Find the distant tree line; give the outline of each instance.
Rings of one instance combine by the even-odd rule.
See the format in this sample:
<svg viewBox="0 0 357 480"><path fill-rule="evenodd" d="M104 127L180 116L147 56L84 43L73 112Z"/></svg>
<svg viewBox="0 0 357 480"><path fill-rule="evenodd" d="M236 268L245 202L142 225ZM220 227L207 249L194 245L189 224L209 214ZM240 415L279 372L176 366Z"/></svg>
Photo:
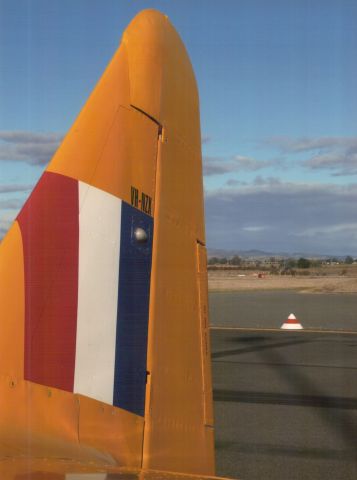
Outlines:
<svg viewBox="0 0 357 480"><path fill-rule="evenodd" d="M343 263L348 264L352 264L354 261L353 257L349 255L347 257L346 255L345 262Z"/></svg>
<svg viewBox="0 0 357 480"><path fill-rule="evenodd" d="M298 259L293 258L277 259L274 257L270 257L269 260L248 259L243 259L237 255L230 258L224 257L211 257L208 261L208 265L213 266L230 266L239 268L239 267L247 269L255 268L265 270L270 268L277 271L280 270L291 270L296 268L301 269L308 269L312 267L319 267L325 264L337 264L342 263L347 264L351 264L355 261L351 255L346 256L344 260L339 260L335 257L324 260L316 259L309 259L302 257Z"/></svg>
<svg viewBox="0 0 357 480"><path fill-rule="evenodd" d="M211 265L228 265L241 266L243 262L241 258L236 255L229 259L225 257L212 257L208 260L208 264Z"/></svg>

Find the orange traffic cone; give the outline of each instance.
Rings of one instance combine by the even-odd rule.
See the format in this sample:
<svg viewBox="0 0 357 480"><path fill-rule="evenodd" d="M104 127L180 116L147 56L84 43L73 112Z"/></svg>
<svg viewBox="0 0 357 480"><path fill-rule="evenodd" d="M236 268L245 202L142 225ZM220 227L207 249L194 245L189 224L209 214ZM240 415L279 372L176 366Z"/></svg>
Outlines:
<svg viewBox="0 0 357 480"><path fill-rule="evenodd" d="M291 313L288 317L288 319L282 324L281 329L294 330L299 330L303 329L303 327L299 321L297 319L294 314Z"/></svg>

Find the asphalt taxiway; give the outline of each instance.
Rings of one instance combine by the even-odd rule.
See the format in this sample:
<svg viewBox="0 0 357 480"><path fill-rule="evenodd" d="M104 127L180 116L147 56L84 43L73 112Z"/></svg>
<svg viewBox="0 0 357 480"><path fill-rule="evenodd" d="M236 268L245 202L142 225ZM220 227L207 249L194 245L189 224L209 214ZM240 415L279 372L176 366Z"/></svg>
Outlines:
<svg viewBox="0 0 357 480"><path fill-rule="evenodd" d="M302 331L294 332L253 329L229 329L211 328L213 384L216 432L216 462L218 475L250 480L340 479L353 480L357 479L357 334L349 333L318 332Z"/></svg>

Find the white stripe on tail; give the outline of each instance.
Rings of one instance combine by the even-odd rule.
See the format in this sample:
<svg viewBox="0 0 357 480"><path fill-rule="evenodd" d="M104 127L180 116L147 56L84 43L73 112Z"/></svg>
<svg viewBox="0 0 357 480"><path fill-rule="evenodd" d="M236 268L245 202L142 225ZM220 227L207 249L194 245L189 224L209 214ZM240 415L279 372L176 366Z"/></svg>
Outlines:
<svg viewBox="0 0 357 480"><path fill-rule="evenodd" d="M79 181L79 262L78 285L78 308L74 392L82 394L110 404L113 403L116 332L117 314L119 259L121 211L121 199Z"/></svg>

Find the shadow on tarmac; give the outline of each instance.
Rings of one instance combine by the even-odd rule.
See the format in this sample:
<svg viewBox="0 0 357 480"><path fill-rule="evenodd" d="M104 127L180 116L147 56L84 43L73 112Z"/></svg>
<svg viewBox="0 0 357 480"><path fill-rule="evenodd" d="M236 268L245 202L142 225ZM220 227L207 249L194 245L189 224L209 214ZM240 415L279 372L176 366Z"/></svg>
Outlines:
<svg viewBox="0 0 357 480"><path fill-rule="evenodd" d="M337 407L333 407L334 398L327 396L317 388L315 384L309 380L306 376L300 373L297 369L291 372L291 369L281 368L278 371L279 375L287 382L291 384L293 388L301 392L311 392L310 397L320 398L324 398L325 403L323 407L336 408L332 416L325 408L318 409L319 416L327 423L334 428L335 432L344 442L348 448L353 448L357 461L357 448L356 444L357 432L357 426L353 417L344 412L341 406ZM264 362L283 363L284 357L272 349L262 352ZM356 409L357 399L351 398L349 401L349 409ZM345 401L349 399L339 399ZM320 405L311 405L317 407Z"/></svg>
<svg viewBox="0 0 357 480"><path fill-rule="evenodd" d="M357 390L346 385L346 391L339 391L339 386L331 383L328 369L335 369L348 370L357 369L355 362L348 366L345 361L338 365L344 357L344 348L356 345L347 336L337 355L333 347L325 344L341 341L338 336L317 333L306 335L287 333L279 341L275 340L280 333L251 335L243 332L238 335L227 331L213 334L213 348L212 358L213 364L220 368L219 381L213 391L214 401L240 404L268 406L283 405L289 407L309 407L315 418L320 418L322 424L326 425L327 431L332 431L334 440L332 445L321 447L310 444L303 445L289 436L289 444L279 442L265 443L260 436L260 430L254 433L254 441L245 438L244 434L237 438L224 435L216 443L218 454L221 450L226 456L229 451L233 458L236 451L240 460L258 455L260 459L274 456L283 462L285 457L326 461L337 461L341 466L341 475L345 469L340 462L346 462L345 479L350 478L348 469L357 470L353 465L357 465L357 398L338 394L352 394ZM251 368L265 368L271 366L272 383L266 383L278 389L283 385L289 392L253 391L257 386L257 381ZM243 370L246 389L228 388L238 386ZM311 425L305 425L311 436L318 434ZM241 344L240 348L231 349L223 347L233 343ZM232 374L225 377L224 368L236 368L240 370L231 370ZM247 359L234 362L234 358L248 353ZM310 357L303 348L309 344ZM289 350L289 347L298 345L298 349ZM284 438L284 431L281 431L280 441ZM336 365L328 365L332 359ZM291 416L294 417L296 410L292 410ZM312 357L316 363L309 363ZM325 349L320 357L321 348ZM258 426L264 430L264 425Z"/></svg>
<svg viewBox="0 0 357 480"><path fill-rule="evenodd" d="M265 404L276 405L307 406L307 407L328 408L352 410L357 409L357 399L345 397L334 397L305 395L283 394L260 392L243 391L223 390L214 390L213 395L214 401L219 401L243 403Z"/></svg>
<svg viewBox="0 0 357 480"><path fill-rule="evenodd" d="M303 339L294 339L287 341L271 342L265 345L257 345L250 347L241 348L221 351L212 353L211 357L213 360L218 358L222 358L228 356L256 352L264 350L270 350L274 348L279 348L294 345L308 343L311 341L307 339ZM241 342L243 340L237 338L235 341ZM256 337L252 337L254 338L253 343L257 342ZM265 336L264 340L267 338Z"/></svg>
<svg viewBox="0 0 357 480"><path fill-rule="evenodd" d="M242 453L249 455L255 455L260 454L273 456L277 455L301 458L306 457L313 459L326 459L328 460L333 459L339 461L351 461L355 460L355 452L353 449L347 450L342 450L327 448L313 448L293 447L281 444L277 445L273 445L266 443L253 443L255 444L224 441L218 441L216 444L216 449L219 450L223 449L226 450L232 447Z"/></svg>

